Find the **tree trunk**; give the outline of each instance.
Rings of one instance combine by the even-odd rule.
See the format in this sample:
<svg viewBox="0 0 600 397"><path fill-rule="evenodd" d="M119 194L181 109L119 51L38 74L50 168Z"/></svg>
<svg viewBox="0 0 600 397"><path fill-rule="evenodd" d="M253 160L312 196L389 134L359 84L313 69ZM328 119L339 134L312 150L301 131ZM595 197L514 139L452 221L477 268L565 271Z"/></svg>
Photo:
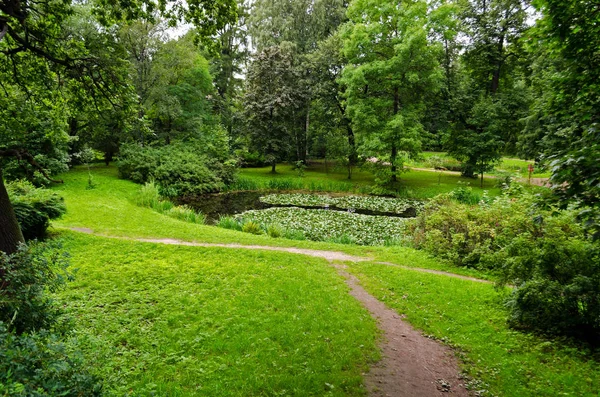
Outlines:
<svg viewBox="0 0 600 397"><path fill-rule="evenodd" d="M272 174L276 173L276 161L273 161L271 165L272 166L271 171L271 173L274 173Z"/></svg>
<svg viewBox="0 0 600 397"><path fill-rule="evenodd" d="M304 156L303 161L305 165L307 163L306 162L309 157L309 147L308 143L309 141L309 135L310 129L309 131L310 123L310 100L307 107L307 109L305 123L304 147Z"/></svg>
<svg viewBox="0 0 600 397"><path fill-rule="evenodd" d="M391 174L392 172L391 178L392 182L397 182L397 169L396 165L397 149L396 142L392 137L391 160ZM399 92L398 87L394 87L394 97L393 114L396 115L399 110Z"/></svg>
<svg viewBox="0 0 600 397"><path fill-rule="evenodd" d="M391 174L392 172L391 178L392 182L396 182L397 180L397 169L396 165L397 149L395 142L392 143L391 162Z"/></svg>
<svg viewBox="0 0 600 397"><path fill-rule="evenodd" d="M19 243L25 243L24 238L20 228L6 189L4 183L2 174L2 170L0 170L0 250L8 254L11 254L17 251Z"/></svg>
<svg viewBox="0 0 600 397"><path fill-rule="evenodd" d="M480 187L483 188L484 176L483 170L481 173L480 183Z"/></svg>

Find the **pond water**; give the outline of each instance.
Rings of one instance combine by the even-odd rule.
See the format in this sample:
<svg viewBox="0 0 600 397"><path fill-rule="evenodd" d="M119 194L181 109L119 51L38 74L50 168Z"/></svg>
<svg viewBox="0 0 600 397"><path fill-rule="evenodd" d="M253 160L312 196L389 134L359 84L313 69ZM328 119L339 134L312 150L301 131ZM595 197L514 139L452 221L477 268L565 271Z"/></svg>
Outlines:
<svg viewBox="0 0 600 397"><path fill-rule="evenodd" d="M247 191L245 192L237 192L214 194L209 194L200 196L181 198L177 200L177 205L185 204L206 215L208 223L213 224L217 222L220 216L230 216L242 213L249 210L257 210L275 207L297 207L307 209L323 209L323 206L300 206L268 204L260 201L260 198L268 193L253 191ZM395 213L356 209L350 211L360 214L408 218L417 216L415 208L409 208L401 214ZM333 206L328 206L328 210L348 212L348 208L340 208Z"/></svg>

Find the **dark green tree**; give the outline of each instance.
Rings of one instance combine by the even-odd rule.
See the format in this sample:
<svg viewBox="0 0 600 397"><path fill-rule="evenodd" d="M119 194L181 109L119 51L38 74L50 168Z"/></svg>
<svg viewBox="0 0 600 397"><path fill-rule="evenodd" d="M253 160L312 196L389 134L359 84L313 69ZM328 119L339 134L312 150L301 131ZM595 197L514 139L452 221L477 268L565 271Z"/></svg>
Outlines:
<svg viewBox="0 0 600 397"><path fill-rule="evenodd" d="M34 2L25 2L18 0L1 0L0 5L0 74L6 82L5 76L9 76L27 93L30 87L37 84L48 86L48 90L68 84L76 84L93 96L97 95L108 99L119 95L120 89L127 84L114 78L113 68L106 68L102 61L87 47L88 43L72 33L68 28L75 10L74 3L70 1L41 0ZM154 1L124 2L113 0L98 0L94 5L93 13L102 25L109 26L115 21L145 19L152 20L154 13L158 11L174 24L182 19L195 25L200 37L210 37L223 25L235 18L235 2L231 0L191 0L185 4L163 0ZM0 250L10 254L16 251L23 239L0 172ZM22 148L3 143L0 147L0 157L16 156L35 164L31 155Z"/></svg>
<svg viewBox="0 0 600 397"><path fill-rule="evenodd" d="M298 121L299 117L304 117L303 107L306 102L306 90L298 84L302 79L301 72L296 63L296 56L293 44L289 43L266 48L256 56L249 67L246 82L246 91L244 102L248 132L252 139L253 144L265 157L272 167L272 172L276 172L276 163L287 157L294 141L297 141L299 135L303 133ZM299 159L302 153L297 153Z"/></svg>
<svg viewBox="0 0 600 397"><path fill-rule="evenodd" d="M528 122L529 141L523 145L531 153L542 153L549 163L552 173L553 189L564 205L575 203L582 207L582 216L590 227L594 227L600 237L600 167L600 63L599 55L600 41L600 6L597 1L553 0L539 0L534 3L542 14L530 41L537 57L534 69L534 78L537 94L533 113Z"/></svg>
<svg viewBox="0 0 600 397"><path fill-rule="evenodd" d="M428 41L426 28L427 18L427 3L420 1L405 1L395 5L383 0L374 1L356 0L349 6L348 15L351 21L343 28L344 50L349 62L343 73L343 83L346 87L347 109L355 130L359 134L361 150L367 158L373 156L390 164L390 178L392 182L396 181L398 172L403 169L403 159L407 156L414 156L420 153L423 128L421 121L427 96L438 89L443 73L437 61L440 48Z"/></svg>

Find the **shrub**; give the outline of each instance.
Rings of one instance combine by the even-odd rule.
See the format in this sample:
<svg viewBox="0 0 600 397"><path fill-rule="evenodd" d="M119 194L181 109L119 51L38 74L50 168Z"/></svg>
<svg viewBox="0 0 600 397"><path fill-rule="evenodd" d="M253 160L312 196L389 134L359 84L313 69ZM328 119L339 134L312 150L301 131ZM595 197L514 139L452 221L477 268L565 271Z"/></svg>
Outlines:
<svg viewBox="0 0 600 397"><path fill-rule="evenodd" d="M143 183L154 180L159 187L162 195L167 197L193 195L216 192L223 190L227 184L233 183L236 163L230 160L215 158L202 154L204 149L192 143L185 144L179 143L159 148L143 147L136 145L122 145L118 165L120 177L139 183Z"/></svg>
<svg viewBox="0 0 600 397"><path fill-rule="evenodd" d="M34 187L30 182L24 181L7 182L7 190L20 226L26 240L38 239L42 239L46 236L46 232L51 220L58 218L66 212L66 208L62 197L55 193L47 189Z"/></svg>
<svg viewBox="0 0 600 397"><path fill-rule="evenodd" d="M244 232L253 234L258 235L263 233L261 226L257 223L253 221L247 221L243 223L242 230Z"/></svg>
<svg viewBox="0 0 600 397"><path fill-rule="evenodd" d="M218 227L221 227L226 229L242 231L242 224L236 218L229 216L221 216L217 224Z"/></svg>
<svg viewBox="0 0 600 397"><path fill-rule="evenodd" d="M270 224L267 228L267 233L270 237L274 238L278 238L282 236L283 235L283 231L282 230L279 226Z"/></svg>
<svg viewBox="0 0 600 397"><path fill-rule="evenodd" d="M450 194L453 199L460 203L473 205L479 203L481 200L481 196L473 192L471 187L460 186L452 191Z"/></svg>
<svg viewBox="0 0 600 397"><path fill-rule="evenodd" d="M188 222L200 224L206 224L206 216L203 214L195 212L192 208L184 205L179 206L174 206L164 213L168 216L181 220Z"/></svg>
<svg viewBox="0 0 600 397"><path fill-rule="evenodd" d="M101 396L102 385L96 377L89 374L81 357L74 349L75 339L68 345L60 341L65 339L66 323L59 320L61 313L47 293L57 291L69 276L66 272L67 263L66 256L55 246L39 243L33 243L28 246L23 244L19 248L12 256L0 251L0 396Z"/></svg>
<svg viewBox="0 0 600 397"><path fill-rule="evenodd" d="M206 224L206 216L193 210L193 209L185 205L178 206L174 205L171 201L162 199L157 185L152 180L141 187L134 199L137 205L150 208L164 215L188 222L202 224Z"/></svg>
<svg viewBox="0 0 600 397"><path fill-rule="evenodd" d="M61 253L58 248L41 243L31 243L29 246L22 244L14 254L10 255L0 251L0 321L9 326L18 333L33 331L51 327L57 319L58 311L53 305L53 300L44 292L48 291L52 292L60 288L68 277L66 270L68 264L65 254Z"/></svg>
<svg viewBox="0 0 600 397"><path fill-rule="evenodd" d="M510 313L509 321L513 326L550 334L568 335L590 340L600 340L600 243L591 239L576 220L576 211L545 208L537 202L534 196L524 193L511 196L520 189L508 189L504 194L488 204L484 203L470 206L458 203L449 195L438 196L428 204L415 221L409 223L414 245L461 266L470 266L494 271L499 277L500 284L513 284L515 288L508 302Z"/></svg>
<svg viewBox="0 0 600 397"><path fill-rule="evenodd" d="M60 341L60 336L47 331L36 333L18 335L9 331L4 323L0 322L0 396L37 396L41 397L64 396L102 396L102 385L97 377L92 375L86 370L85 363L80 354L70 352L71 348L64 343Z"/></svg>

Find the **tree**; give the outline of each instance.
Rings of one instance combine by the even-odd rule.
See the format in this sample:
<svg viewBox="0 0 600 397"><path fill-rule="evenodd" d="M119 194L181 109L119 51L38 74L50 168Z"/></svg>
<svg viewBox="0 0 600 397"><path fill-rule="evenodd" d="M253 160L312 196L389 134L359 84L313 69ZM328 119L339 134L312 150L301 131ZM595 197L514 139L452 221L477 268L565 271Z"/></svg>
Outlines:
<svg viewBox="0 0 600 397"><path fill-rule="evenodd" d="M299 133L298 117L303 115L302 109L306 100L306 91L297 85L301 79L301 73L296 64L296 56L292 43L283 43L282 45L269 47L260 52L251 63L248 71L246 83L246 94L244 99L247 127L254 145L266 158L272 167L272 172L276 172L276 163L287 156L293 142Z"/></svg>
<svg viewBox="0 0 600 397"><path fill-rule="evenodd" d="M320 41L325 40L346 19L345 15L347 0L257 0L252 5L249 21L249 31L253 45L259 52L268 47L282 44L286 42L293 43L295 47L296 57L295 64L299 71L301 80L295 87L303 87L305 100L302 106L303 117L296 117L299 128L294 140L296 145L295 160L306 161L310 138L311 128L311 102L313 97L314 75L313 66L308 55L317 49Z"/></svg>
<svg viewBox="0 0 600 397"><path fill-rule="evenodd" d="M176 40L171 40L161 45L152 60L152 66L155 82L149 93L145 106L147 117L153 127L154 134L167 144L176 139L188 139L199 138L205 127L214 125L216 121L213 115L212 103L215 93L208 63L193 42L193 38L188 34Z"/></svg>
<svg viewBox="0 0 600 397"><path fill-rule="evenodd" d="M473 177L475 173L480 173L483 182L483 173L489 171L504 153L515 153L519 134L522 129L521 119L527 116L530 100L529 89L525 81L525 71L528 60L524 55L520 39L528 27L526 22L528 5L522 0L470 0L460 12L461 17L464 21L464 32L469 38L464 54L457 65L453 89L450 94L450 112L452 121L445 147L455 157L463 162L463 176Z"/></svg>
<svg viewBox="0 0 600 397"><path fill-rule="evenodd" d="M325 158L332 157L340 160L345 164L348 171L348 179L351 179L353 167L357 165L358 161L355 136L351 121L348 116L346 102L343 96L345 88L340 82L343 69L347 62L342 50L343 41L340 35L336 33L319 43L318 48L308 56L312 73L311 79L312 93L312 124L315 128L314 143L318 143ZM345 135L345 143L341 140Z"/></svg>
<svg viewBox="0 0 600 397"><path fill-rule="evenodd" d="M42 0L34 2L25 2L18 0L3 0L0 5L0 74L8 75L27 92L29 87L35 82L42 82L50 87L75 82L92 96L99 95L110 101L111 96L118 95L118 88L123 86L114 80L111 68L106 68L101 59L94 57L87 47L87 43L74 36L66 29L74 12L74 5L70 0L62 1ZM231 0L193 0L184 4L177 2L143 0L139 2L124 2L113 0L98 0L95 4L94 12L100 23L106 26L117 20L134 20L140 18L152 19L155 11L160 11L173 23L182 19L195 24L201 37L210 37L227 22L235 18L235 2ZM4 185L3 177L0 170L0 250L10 254L16 251L23 239ZM0 151L1 156L18 156L32 160L31 155L18 148L3 145Z"/></svg>
<svg viewBox="0 0 600 397"><path fill-rule="evenodd" d="M598 60L598 49L600 45L600 6L597 1L553 0L541 0L534 2L543 15L538 22L531 39L532 50L538 57L534 70L534 79L537 91L543 94L538 95L534 105L534 113L528 123L535 132L533 150L542 153L550 163L552 174L551 179L555 193L563 200L563 206L573 202L582 208L582 216L590 227L595 227L596 237L600 236L600 166L598 162L600 155L600 66Z"/></svg>
<svg viewBox="0 0 600 397"><path fill-rule="evenodd" d="M438 89L442 75L437 59L439 47L428 42L426 29L427 17L427 4L422 1L405 1L395 4L384 0L371 1L357 0L350 5L348 12L350 23L343 29L344 51L349 63L343 71L343 82L347 89L346 93L348 113L360 138L362 151L368 156L375 156L390 163L391 181L396 181L398 170L403 168L403 156L416 156L420 152L423 127L421 122L426 96Z"/></svg>

